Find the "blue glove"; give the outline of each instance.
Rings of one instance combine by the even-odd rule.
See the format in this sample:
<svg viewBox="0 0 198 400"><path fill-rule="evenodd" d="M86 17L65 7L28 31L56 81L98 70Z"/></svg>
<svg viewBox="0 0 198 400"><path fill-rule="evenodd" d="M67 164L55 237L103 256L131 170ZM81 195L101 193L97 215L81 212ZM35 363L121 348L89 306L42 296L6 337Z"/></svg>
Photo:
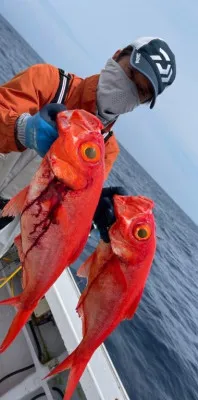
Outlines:
<svg viewBox="0 0 198 400"><path fill-rule="evenodd" d="M43 158L49 149L58 136L56 124L56 118L58 113L67 109L63 104L52 103L45 106L38 112L32 116L27 113L22 114L18 119L16 123L16 135L19 142L24 146L28 148L33 149Z"/></svg>

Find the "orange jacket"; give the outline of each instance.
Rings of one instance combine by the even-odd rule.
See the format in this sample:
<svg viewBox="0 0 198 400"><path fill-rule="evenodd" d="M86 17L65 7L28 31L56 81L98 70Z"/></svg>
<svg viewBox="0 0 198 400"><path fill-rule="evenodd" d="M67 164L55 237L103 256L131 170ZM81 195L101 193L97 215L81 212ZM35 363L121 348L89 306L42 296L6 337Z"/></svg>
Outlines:
<svg viewBox="0 0 198 400"><path fill-rule="evenodd" d="M57 91L59 84L59 72L57 68L48 64L37 64L21 72L12 79L0 87L0 153L8 153L12 151L21 151L16 144L14 136L14 129L16 120L23 112L28 112L32 115L39 111L45 105L52 101ZM84 79L71 74L71 78L65 101L66 109L84 109L94 114L96 113L96 91L99 75L95 75ZM107 177L119 153L119 146L113 134L105 144L105 155L106 177Z"/></svg>

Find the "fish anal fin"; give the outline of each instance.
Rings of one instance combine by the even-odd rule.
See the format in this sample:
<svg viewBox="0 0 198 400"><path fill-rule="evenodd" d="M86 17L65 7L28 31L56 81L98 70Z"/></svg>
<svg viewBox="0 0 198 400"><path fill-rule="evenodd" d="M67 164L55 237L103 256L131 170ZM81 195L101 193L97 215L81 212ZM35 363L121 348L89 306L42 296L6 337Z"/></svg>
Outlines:
<svg viewBox="0 0 198 400"><path fill-rule="evenodd" d="M2 214L0 214L4 217L9 216L14 216L14 217L21 213L25 202L25 198L26 198L29 186L27 186L22 190L8 202L4 208L3 207Z"/></svg>
<svg viewBox="0 0 198 400"><path fill-rule="evenodd" d="M86 327L86 320L84 312L84 300L87 294L87 289L85 289L83 293L82 293L76 308L76 311L78 315L81 319L82 325L82 332L83 338L85 335L87 330Z"/></svg>
<svg viewBox="0 0 198 400"><path fill-rule="evenodd" d="M143 292L144 289L142 289L137 295L132 303L127 310L125 314L125 318L127 319L131 319L134 315L137 310L138 306L142 296Z"/></svg>
<svg viewBox="0 0 198 400"><path fill-rule="evenodd" d="M26 285L27 287L28 279L27 274L25 268L26 267L23 267L22 272L22 280L21 285L22 283L22 288L25 289Z"/></svg>
<svg viewBox="0 0 198 400"><path fill-rule="evenodd" d="M24 260L24 254L22 248L22 243L21 234L20 234L16 236L14 240L14 242L17 248L20 260L22 263Z"/></svg>
<svg viewBox="0 0 198 400"><path fill-rule="evenodd" d="M19 235L15 237L14 242L17 248L19 257L22 264L24 261L25 255L24 255L22 247L22 241L21 234L19 234ZM22 284L23 290L27 285L27 276L26 271L24 266L23 264L22 275Z"/></svg>

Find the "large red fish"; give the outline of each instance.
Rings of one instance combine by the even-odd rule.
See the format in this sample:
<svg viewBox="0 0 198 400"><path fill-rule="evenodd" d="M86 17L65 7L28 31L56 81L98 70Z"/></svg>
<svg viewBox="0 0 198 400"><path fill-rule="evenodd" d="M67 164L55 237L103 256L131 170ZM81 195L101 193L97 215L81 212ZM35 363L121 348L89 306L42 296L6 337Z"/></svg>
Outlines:
<svg viewBox="0 0 198 400"><path fill-rule="evenodd" d="M3 216L21 214L21 234L15 239L23 269L22 286L24 291L18 296L1 301L0 304L17 306L18 311L4 340L0 347L2 353L9 346L26 322L40 300L66 267L73 262L80 254L87 240L93 217L101 192L104 180L104 142L101 132L102 125L96 117L82 110L58 113L57 121L59 136L44 158L29 186L24 189L7 204L3 211Z"/></svg>
<svg viewBox="0 0 198 400"><path fill-rule="evenodd" d="M109 231L110 243L108 244L101 241L96 250L78 270L78 276L88 277L88 284L81 296L77 308L77 312L82 319L83 329L83 339L76 349L59 365L47 376L50 376L67 369L71 368L64 400L70 399L83 372L94 352L98 347L117 326L122 320L132 318L139 304L155 253L156 244L155 225L154 218L152 211L154 204L150 199L138 196L134 197L120 196L116 195L114 198L114 204L116 221Z"/></svg>

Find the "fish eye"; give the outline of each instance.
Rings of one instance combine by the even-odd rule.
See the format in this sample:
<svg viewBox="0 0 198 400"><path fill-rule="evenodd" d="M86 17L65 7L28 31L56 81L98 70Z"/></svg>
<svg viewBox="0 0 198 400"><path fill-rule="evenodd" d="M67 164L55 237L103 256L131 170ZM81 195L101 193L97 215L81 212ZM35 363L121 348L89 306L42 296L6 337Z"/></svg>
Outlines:
<svg viewBox="0 0 198 400"><path fill-rule="evenodd" d="M148 240L150 238L151 234L151 228L149 224L139 224L141 225L136 225L136 226L133 231L134 236L137 240L141 241L144 240Z"/></svg>
<svg viewBox="0 0 198 400"><path fill-rule="evenodd" d="M89 142L85 142L87 143L83 143L80 147L80 151L82 158L86 161L97 162L100 160L101 154L99 146L95 143Z"/></svg>

